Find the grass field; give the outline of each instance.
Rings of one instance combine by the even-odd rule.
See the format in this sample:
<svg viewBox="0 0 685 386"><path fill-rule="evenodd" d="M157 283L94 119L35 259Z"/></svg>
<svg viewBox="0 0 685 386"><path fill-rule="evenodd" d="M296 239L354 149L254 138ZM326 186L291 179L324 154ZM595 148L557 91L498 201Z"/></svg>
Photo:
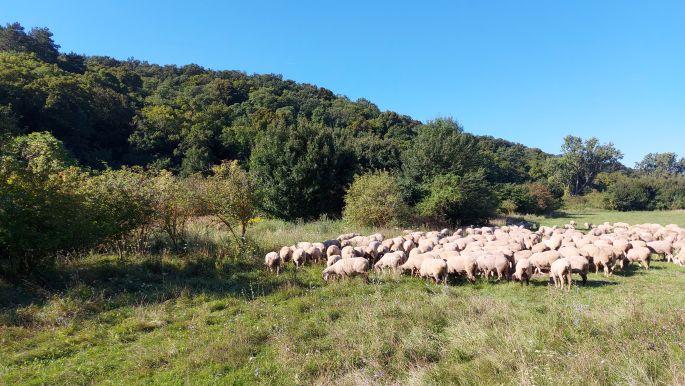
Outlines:
<svg viewBox="0 0 685 386"><path fill-rule="evenodd" d="M321 266L310 266L297 273L291 267L279 277L264 272L257 261L231 262L218 270L213 262L194 256L159 256L119 261L116 257L99 255L64 265L51 279L18 287L0 282L0 384L75 384L98 383L129 384L331 384L685 384L685 268L657 261L648 272L636 267L608 278L591 273L588 285L563 292L549 287L545 278L536 278L530 286L480 281L473 285L455 279L446 286L393 275L373 275L368 286L358 279L326 284L320 279ZM349 229L346 225L332 220L300 225L263 221L253 231L265 249L303 239L322 239ZM685 214L668 212L641 215L639 222L683 222ZM576 215L597 219L611 214L591 212ZM619 213L615 220L629 221Z"/></svg>
<svg viewBox="0 0 685 386"><path fill-rule="evenodd" d="M596 225L606 222L625 222L631 224L658 223L663 225L676 224L685 228L685 210L663 211L644 211L622 212L610 211L598 209L586 209L584 210L573 210L563 211L552 217L532 216L527 216L526 219L547 226L567 224L571 220L575 220L580 228L587 222Z"/></svg>

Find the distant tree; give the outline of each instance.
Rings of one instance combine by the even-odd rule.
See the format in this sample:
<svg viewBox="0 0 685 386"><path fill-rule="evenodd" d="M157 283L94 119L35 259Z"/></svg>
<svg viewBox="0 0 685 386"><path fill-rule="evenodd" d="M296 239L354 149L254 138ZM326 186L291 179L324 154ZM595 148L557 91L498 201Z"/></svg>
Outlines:
<svg viewBox="0 0 685 386"><path fill-rule="evenodd" d="M685 158L678 159L677 155L672 152L667 152L665 153L650 153L645 156L642 161L636 163L635 168L639 173L647 175L663 177L679 174L685 174Z"/></svg>
<svg viewBox="0 0 685 386"><path fill-rule="evenodd" d="M570 195L582 195L593 183L596 177L600 172L607 171L611 171L616 168L620 160L623 156L621 152L615 148L612 143L600 145L598 139L593 137L584 141L582 138L571 136L564 137L564 143L562 146L562 155L551 165L553 169L552 179L560 183L566 187Z"/></svg>
<svg viewBox="0 0 685 386"><path fill-rule="evenodd" d="M27 34L23 26L16 22L14 23L9 23L4 27L0 26L0 51L34 52L41 60L51 63L56 63L59 53L59 45L55 44L52 38L53 34L46 28L34 28Z"/></svg>

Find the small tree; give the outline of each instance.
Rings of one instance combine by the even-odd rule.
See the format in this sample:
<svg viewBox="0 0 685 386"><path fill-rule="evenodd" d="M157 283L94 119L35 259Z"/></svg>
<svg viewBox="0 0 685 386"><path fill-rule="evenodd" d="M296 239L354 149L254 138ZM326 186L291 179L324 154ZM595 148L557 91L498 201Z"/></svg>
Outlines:
<svg viewBox="0 0 685 386"><path fill-rule="evenodd" d="M187 185L189 181L180 179L174 176L169 171L163 171L153 179L153 187L155 194L153 205L155 209L155 216L158 227L168 235L174 249L178 249L179 245L184 241L188 220L198 211L198 201L193 189Z"/></svg>
<svg viewBox="0 0 685 386"><path fill-rule="evenodd" d="M407 213L407 207L403 200L395 178L386 171L377 171L356 177L346 194L345 199L344 217L353 223L364 226L382 226L400 223Z"/></svg>
<svg viewBox="0 0 685 386"><path fill-rule="evenodd" d="M255 182L247 172L239 166L237 161L223 163L213 168L213 174L207 180L206 202L208 211L226 225L235 238L238 239L238 235L233 228L234 223L238 223L240 227L240 240L245 240L248 225L250 220L255 217L258 203L258 196Z"/></svg>

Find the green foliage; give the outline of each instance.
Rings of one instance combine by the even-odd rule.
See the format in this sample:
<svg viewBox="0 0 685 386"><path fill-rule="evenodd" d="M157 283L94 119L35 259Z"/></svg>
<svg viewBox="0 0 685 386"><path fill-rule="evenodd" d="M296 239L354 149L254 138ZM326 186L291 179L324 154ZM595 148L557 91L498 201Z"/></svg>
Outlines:
<svg viewBox="0 0 685 386"><path fill-rule="evenodd" d="M581 195L587 191L592 185L597 175L602 172L614 170L619 167L619 161L622 157L622 153L614 147L611 143L600 145L598 140L595 137L585 140L570 135L564 138L564 143L562 146L562 155L551 164L552 170L552 180L565 186L570 195Z"/></svg>
<svg viewBox="0 0 685 386"><path fill-rule="evenodd" d="M468 173L463 176L459 176L452 174L443 174L435 176L425 187L428 193L425 197L417 206L419 214L435 222L454 225L483 223L493 216L498 205L498 201L482 170L476 172Z"/></svg>
<svg viewBox="0 0 685 386"><path fill-rule="evenodd" d="M649 185L640 180L624 178L618 181L609 187L606 194L605 199L607 209L623 211L638 210L648 210L652 209L653 201L653 194Z"/></svg>
<svg viewBox="0 0 685 386"><path fill-rule="evenodd" d="M678 159L677 155L672 152L667 152L665 153L650 153L645 156L642 161L636 164L635 168L640 174L661 177L666 177L678 174L685 174L685 158Z"/></svg>
<svg viewBox="0 0 685 386"><path fill-rule="evenodd" d="M458 176L481 169L490 171L491 161L489 155L481 151L477 138L470 134L464 133L462 128L453 119L437 119L417 128L417 134L409 148L402 155L402 165L401 184L406 201L413 204L421 200L422 196L422 186L432 181L435 176L443 174L450 174Z"/></svg>
<svg viewBox="0 0 685 386"><path fill-rule="evenodd" d="M296 125L287 127L272 126L258 138L250 159L250 170L256 178L264 195L263 210L270 215L291 220L299 218L311 219L323 214L333 214L340 213L343 203L344 186L348 183L350 170L345 170L342 156L343 152L334 141L331 129L301 119Z"/></svg>
<svg viewBox="0 0 685 386"><path fill-rule="evenodd" d="M28 273L40 267L46 270L51 267L56 251L72 249L76 246L88 245L90 241L83 213L83 202L74 191L82 179L80 172L75 168L69 166L72 161L66 157L66 152L61 143L46 133L33 133L27 136L17 137L0 149L0 274L10 275Z"/></svg>
<svg viewBox="0 0 685 386"><path fill-rule="evenodd" d="M364 174L356 177L345 195L345 202L344 217L352 223L362 226L384 226L401 224L408 214L408 209L402 198L396 179L386 171L381 171Z"/></svg>
<svg viewBox="0 0 685 386"><path fill-rule="evenodd" d="M213 175L208 178L206 184L206 200L209 213L217 217L222 223L226 225L236 239L239 237L233 229L235 223L240 224L240 239L244 241L249 222L256 216L259 201L257 189L253 176L250 175L238 165L237 161L223 163L213 168Z"/></svg>

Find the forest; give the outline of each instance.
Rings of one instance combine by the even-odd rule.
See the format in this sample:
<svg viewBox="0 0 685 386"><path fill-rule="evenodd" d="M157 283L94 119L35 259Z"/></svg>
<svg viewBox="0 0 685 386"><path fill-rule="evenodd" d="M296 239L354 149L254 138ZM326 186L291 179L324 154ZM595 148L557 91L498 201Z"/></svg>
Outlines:
<svg viewBox="0 0 685 386"><path fill-rule="evenodd" d="M484 223L498 214L549 214L568 201L622 210L685 209L685 161L674 153L650 154L633 169L620 163L623 154L610 143L570 136L564 137L560 154L551 154L502 139L470 134L453 118L438 118L424 123L396 112L383 111L365 98L354 101L324 88L288 80L279 75L210 70L197 65L178 66L61 52L48 28L25 29L17 22L0 27L0 248L4 272L28 272L56 255L103 247L120 251L149 249L149 232L160 231L173 248L180 248L184 227L190 217L213 216L230 228L236 239L245 238L246 229L254 218L264 217L289 221L341 217L362 225L423 224L463 225Z"/></svg>

